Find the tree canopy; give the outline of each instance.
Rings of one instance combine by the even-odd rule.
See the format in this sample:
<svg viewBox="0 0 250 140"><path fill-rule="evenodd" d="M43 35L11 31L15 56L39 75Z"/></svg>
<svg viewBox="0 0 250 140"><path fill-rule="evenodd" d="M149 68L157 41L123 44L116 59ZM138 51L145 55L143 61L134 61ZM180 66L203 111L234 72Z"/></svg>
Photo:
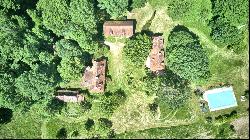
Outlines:
<svg viewBox="0 0 250 140"><path fill-rule="evenodd" d="M105 9L110 16L114 18L118 18L124 16L127 10L128 6L128 0L98 0L99 4L97 5L101 8L99 9Z"/></svg>
<svg viewBox="0 0 250 140"><path fill-rule="evenodd" d="M208 78L209 74L208 59L205 52L201 46L198 40L198 38L196 38L194 34L186 30L182 30L176 31L174 29L169 36L168 41L166 52L167 60L167 64L169 68L171 70L182 78L187 79L192 81L196 81L200 79L204 79Z"/></svg>
<svg viewBox="0 0 250 140"><path fill-rule="evenodd" d="M150 37L145 34L138 34L134 36L129 40L127 41L124 47L123 52L124 56L135 65L138 65L136 66L140 67L144 65L148 55L152 47L152 41L151 37Z"/></svg>
<svg viewBox="0 0 250 140"><path fill-rule="evenodd" d="M84 60L84 56L82 50L78 45L78 44L72 41L63 39L63 40L58 41L55 46L55 49L58 56L61 57L61 61L60 64L57 69L60 74L60 75L64 81L70 81L75 79L79 79L81 76L85 61Z"/></svg>
<svg viewBox="0 0 250 140"><path fill-rule="evenodd" d="M18 77L15 81L16 92L18 93L19 97L21 100L36 101L40 100L41 99L48 99L52 98L55 88L56 82L54 79L54 77L44 72L40 72L38 69L34 69L36 70L33 70L25 72Z"/></svg>
<svg viewBox="0 0 250 140"><path fill-rule="evenodd" d="M70 1L64 0L40 0L37 4L38 13L39 12L41 12L43 23L46 27L47 28L51 30L58 36L63 36L67 39L71 39L77 41L82 48L86 48L86 46L91 45L92 35L96 34L97 32L96 22L96 18L94 13L93 4L91 1L87 0L73 0L69 2Z"/></svg>
<svg viewBox="0 0 250 140"><path fill-rule="evenodd" d="M225 18L225 20L229 22L232 26L238 26L243 25L248 23L249 10L249 1L247 0L213 0L213 15L215 16L219 16Z"/></svg>

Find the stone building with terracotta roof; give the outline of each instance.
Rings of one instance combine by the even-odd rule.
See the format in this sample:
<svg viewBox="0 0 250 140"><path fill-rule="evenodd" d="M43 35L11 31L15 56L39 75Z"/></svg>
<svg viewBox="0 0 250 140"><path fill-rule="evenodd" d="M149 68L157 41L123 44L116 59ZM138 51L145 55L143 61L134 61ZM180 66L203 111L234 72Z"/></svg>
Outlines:
<svg viewBox="0 0 250 140"><path fill-rule="evenodd" d="M152 49L147 59L146 63L146 67L148 67L151 71L156 72L160 71L165 69L164 58L164 50L163 46L164 42L163 41L163 37L161 36L154 36L153 39L153 44Z"/></svg>
<svg viewBox="0 0 250 140"><path fill-rule="evenodd" d="M118 37L131 37L134 33L134 26L133 21L106 21L103 26L103 32L105 37L111 36Z"/></svg>
<svg viewBox="0 0 250 140"><path fill-rule="evenodd" d="M80 102L84 101L84 96L79 94L79 93L78 89L77 91L69 90L57 90L57 94L59 95L55 96L56 98L65 102Z"/></svg>
<svg viewBox="0 0 250 140"><path fill-rule="evenodd" d="M90 90L89 91L93 92L102 93L104 92L105 84L106 63L106 60L104 59L102 60L96 61L94 60L92 61L93 65L92 67L88 67L86 68L83 76L83 80L81 84L83 86Z"/></svg>

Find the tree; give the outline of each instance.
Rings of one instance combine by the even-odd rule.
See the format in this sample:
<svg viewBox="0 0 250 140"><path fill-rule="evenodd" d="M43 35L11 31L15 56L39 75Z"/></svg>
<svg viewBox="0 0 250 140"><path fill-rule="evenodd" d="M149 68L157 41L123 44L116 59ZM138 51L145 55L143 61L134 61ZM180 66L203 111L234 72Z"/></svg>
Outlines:
<svg viewBox="0 0 250 140"><path fill-rule="evenodd" d="M205 52L201 46L197 38L195 38L193 34L191 32L185 31L178 31L174 32L174 30L170 35L168 41L166 52L167 59L167 63L170 70L171 70L182 78L195 82L196 81L204 79L207 79L209 75L208 58Z"/></svg>
<svg viewBox="0 0 250 140"><path fill-rule="evenodd" d="M124 47L123 52L124 56L135 65L139 67L145 66L144 65L146 60L152 47L152 39L148 36L145 34L138 34L134 36L128 41L127 41Z"/></svg>
<svg viewBox="0 0 250 140"><path fill-rule="evenodd" d="M105 93L105 96L103 96L99 105L100 111L104 112L105 115L107 115L107 117L112 115L112 114L118 107L124 103L126 99L126 95L125 95L124 91L119 89L120 90L115 91L114 93L110 93L110 92Z"/></svg>
<svg viewBox="0 0 250 140"><path fill-rule="evenodd" d="M133 0L132 3L131 7L134 9L135 8L139 8L144 7L147 1L148 0Z"/></svg>
<svg viewBox="0 0 250 140"><path fill-rule="evenodd" d="M78 24L83 25L84 27L88 32L97 33L96 24L97 23L95 15L93 3L90 2L93 0L73 0L72 2L71 0L69 12L71 17L72 22Z"/></svg>
<svg viewBox="0 0 250 140"><path fill-rule="evenodd" d="M124 16L125 12L126 13L128 6L128 0L98 0L99 4L98 3L98 7L100 7L100 9L104 9L106 10L108 14L110 14L112 18L118 18Z"/></svg>
<svg viewBox="0 0 250 140"><path fill-rule="evenodd" d="M55 49L58 56L62 58L60 64L57 69L60 74L60 75L64 81L69 81L79 79L81 76L84 65L85 64L84 55L81 48L75 42L68 40L62 39L64 40L61 40L56 43L56 47Z"/></svg>
<svg viewBox="0 0 250 140"><path fill-rule="evenodd" d="M37 4L37 11L42 13L43 24L49 29L53 31L57 36L63 36L67 39L71 39L77 41L79 45L84 49L87 45L91 45L92 35L97 33L96 30L96 20L93 8L93 3L92 3L88 0L73 0L69 2L70 1L64 0L40 0Z"/></svg>
<svg viewBox="0 0 250 140"><path fill-rule="evenodd" d="M238 27L232 26L231 26L229 22L228 22L223 18L220 17L216 19L215 20L210 22L210 25L212 29L211 36L215 41L224 45L232 45L240 43L240 42L243 38L243 35L241 31L236 28Z"/></svg>
<svg viewBox="0 0 250 140"><path fill-rule="evenodd" d="M11 9L16 10L20 9L20 3L19 3L15 0L0 0L0 9L3 9L1 8L6 9Z"/></svg>
<svg viewBox="0 0 250 140"><path fill-rule="evenodd" d="M36 67L38 68L28 71L27 71L22 74L16 79L15 80L15 85L16 89L15 89L18 94L18 97L16 97L21 99L19 100L30 101L34 102L43 99L50 100L52 97L55 90L56 85L56 81L54 79L53 75L49 75L48 72L44 71L39 71L39 67Z"/></svg>
<svg viewBox="0 0 250 140"><path fill-rule="evenodd" d="M83 53L81 48L80 48L76 42L70 40L62 39L63 40L58 40L60 41L56 42L55 46L55 50L58 56L62 58L68 58L76 56L76 57L79 56L81 57Z"/></svg>
<svg viewBox="0 0 250 140"><path fill-rule="evenodd" d="M14 82L14 77L12 75L5 73L0 72L0 106L3 106L11 108L13 107L13 101L15 94L15 89L13 84Z"/></svg>
<svg viewBox="0 0 250 140"><path fill-rule="evenodd" d="M49 113L55 114L56 113L60 113L63 108L66 107L66 103L56 98L52 98L47 104L46 109L47 109Z"/></svg>
<svg viewBox="0 0 250 140"><path fill-rule="evenodd" d="M76 57L72 57L68 58L63 58L60 63L60 64L57 69L60 74L60 75L64 81L68 81L75 80L81 78L83 67L84 69L84 60L82 58Z"/></svg>
<svg viewBox="0 0 250 140"><path fill-rule="evenodd" d="M233 26L238 26L243 25L248 23L248 17L249 13L248 9L249 5L249 1L247 0L214 0L213 3L213 14L214 16L218 16L222 17L227 21Z"/></svg>
<svg viewBox="0 0 250 140"><path fill-rule="evenodd" d="M19 53L21 47L22 49L23 44L22 42L23 36L22 38L23 32L22 34L23 30L13 21L15 20L10 18L6 12L0 10L0 46L1 58L4 59L18 59L20 58Z"/></svg>

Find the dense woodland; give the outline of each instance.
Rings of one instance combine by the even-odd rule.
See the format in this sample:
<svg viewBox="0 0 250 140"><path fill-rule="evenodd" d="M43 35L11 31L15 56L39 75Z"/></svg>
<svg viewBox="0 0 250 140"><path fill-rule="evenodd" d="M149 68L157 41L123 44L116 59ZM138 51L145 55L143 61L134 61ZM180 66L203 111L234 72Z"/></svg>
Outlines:
<svg viewBox="0 0 250 140"><path fill-rule="evenodd" d="M249 21L248 0L168 0L164 1L158 0L0 0L0 138L40 138L40 132L34 132L27 129L25 136L13 132L7 135L7 129L15 129L15 122L20 128L18 117L34 116L28 124L38 128L44 120L51 122L47 124L49 136L46 138L109 138L131 136L135 135L124 132L124 136L117 134L113 120L118 108L120 108L133 97L136 91L142 92L148 100L155 98L147 106L150 115L155 116L159 110L172 112L185 108L192 98L193 85L205 85L213 80L217 82L232 82L226 78L216 79L212 77L216 74L212 66L217 65L219 57L215 60L211 60L210 50L206 49L208 45L201 41L201 37L187 27L196 28L205 34L215 44L224 51L243 56L248 49L248 32ZM145 68L145 62L152 46L152 37L154 33L149 28L145 28L128 39L122 39L125 45L120 56L124 60L123 77L117 80L114 72L115 67L112 63L108 64L106 92L102 95L97 95L90 93L84 87L79 87L84 69L92 63L92 59L103 57L108 58L108 63L114 61L108 46L102 43L105 39L102 32L102 27L105 20L127 20L127 13L145 7L149 3L153 8L165 10L171 19L183 23L173 27L170 32L163 34L165 39L166 69L164 75L156 76ZM80 88L82 93L86 96L86 100L78 105L67 104L55 99L54 94L58 88ZM207 129L213 128L212 134L217 138L229 138L233 132L226 123L219 127L206 126ZM56 122L56 117L70 119L72 112L77 117L85 116L79 122L79 126L74 122ZM230 64L231 69L240 67L244 62L235 62L228 59L224 62ZM236 94L242 95L245 90L248 98L248 88L238 88ZM167 130L170 131L188 131L181 127ZM72 81L77 83L77 86L68 86ZM230 68L225 67L218 70L223 72ZM186 137L181 134L172 137ZM72 128L64 128L68 125L72 125ZM195 123L193 129L198 128ZM14 126L6 126L12 123ZM240 80L237 84L242 85ZM173 136L162 136L168 138ZM154 132L146 132L150 134Z"/></svg>

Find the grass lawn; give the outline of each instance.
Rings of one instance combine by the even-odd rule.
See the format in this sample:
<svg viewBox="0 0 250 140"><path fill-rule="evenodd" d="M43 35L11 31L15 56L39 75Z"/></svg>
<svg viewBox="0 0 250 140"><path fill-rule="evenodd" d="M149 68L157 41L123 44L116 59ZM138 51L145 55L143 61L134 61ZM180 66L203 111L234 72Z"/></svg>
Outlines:
<svg viewBox="0 0 250 140"><path fill-rule="evenodd" d="M46 124L47 135L46 138L50 138L53 139L57 138L58 131L62 128L65 128L67 133L67 138L69 138L73 137L72 134L75 130L76 131L80 134L81 134L81 138L84 138L84 136L82 132L82 129L83 131L85 125L83 124L85 123L78 123L80 122L72 123L74 122L70 123L69 123L57 118L52 118L54 119L50 119Z"/></svg>
<svg viewBox="0 0 250 140"><path fill-rule="evenodd" d="M4 125L0 125L0 138L3 139L11 139L18 138L23 139L21 138L40 139L41 137L41 126L44 118L37 112L39 112L37 108L34 108L30 111L26 113L14 112L13 115L11 122L8 122L10 123Z"/></svg>

